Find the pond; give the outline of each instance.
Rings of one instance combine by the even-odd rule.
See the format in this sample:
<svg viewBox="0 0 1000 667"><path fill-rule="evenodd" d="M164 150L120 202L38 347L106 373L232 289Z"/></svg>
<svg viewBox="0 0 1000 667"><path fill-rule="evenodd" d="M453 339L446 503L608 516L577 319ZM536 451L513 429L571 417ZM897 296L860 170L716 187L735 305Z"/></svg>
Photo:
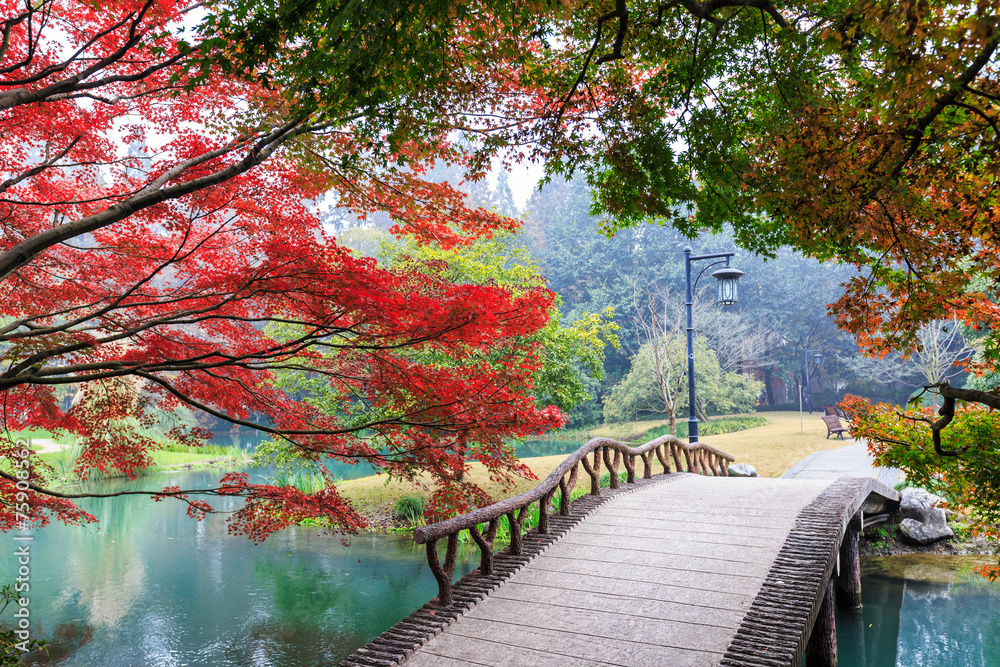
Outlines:
<svg viewBox="0 0 1000 667"><path fill-rule="evenodd" d="M181 502L152 502L140 496L81 502L101 522L85 529L54 524L35 532L31 543L30 608L34 635L51 639L50 655L33 658L28 664L73 667L273 666L306 667L337 662L436 595L436 584L427 566L424 551L408 537L366 534L350 537L346 547L337 536L322 536L316 529L296 528L278 533L261 546L226 534L225 516L210 516L200 523L188 517ZM217 481L218 471L206 470L173 475L101 483L105 489L119 484L151 489L173 484L196 488ZM2 559L1 582L14 581L17 564L12 557ZM475 549L466 549L456 570L459 576L471 570ZM229 511L238 507L239 499L224 499L216 505ZM14 551L14 535L5 535L7 553Z"/></svg>
<svg viewBox="0 0 1000 667"><path fill-rule="evenodd" d="M212 432L212 437L208 440L208 444L229 447L233 446L248 450L252 450L270 437L262 432L250 429L236 429L232 430ZM374 475L378 471L371 465L366 463L352 464L330 458L326 458L324 464L335 480L349 480ZM253 481L261 483L271 482L274 475L274 468L266 467L256 470L250 471L254 477Z"/></svg>
<svg viewBox="0 0 1000 667"><path fill-rule="evenodd" d="M575 451L586 442L580 439L538 438L533 439L529 438L515 443L515 450L519 458L537 457L559 455L568 455Z"/></svg>
<svg viewBox="0 0 1000 667"><path fill-rule="evenodd" d="M363 534L349 538L347 545L314 529L298 528L282 531L260 546L226 533L225 516L211 516L199 523L187 517L181 503L127 497L82 503L101 523L82 529L55 524L34 533L31 545L30 606L34 635L51 639L49 656L37 656L26 664L71 667L201 667L308 667L336 662L435 596L437 587L426 565L424 551L408 537ZM839 665L845 667L1000 665L1000 587L969 573L975 561L940 555L866 560L861 613L838 611ZM170 484L198 488L217 480L219 471L205 470L99 484L93 491L120 488L158 488ZM463 548L456 574L462 576L475 566L476 549ZM17 571L14 557L1 559L0 582L13 582ZM235 510L240 500L222 499L220 509ZM14 535L7 534L8 554L14 553Z"/></svg>
<svg viewBox="0 0 1000 667"><path fill-rule="evenodd" d="M906 667L923 666L948 667L1000 666L1000 583L992 584L970 571L984 559L933 555L907 555L863 560L862 595L863 608L858 612L838 610L838 667Z"/></svg>

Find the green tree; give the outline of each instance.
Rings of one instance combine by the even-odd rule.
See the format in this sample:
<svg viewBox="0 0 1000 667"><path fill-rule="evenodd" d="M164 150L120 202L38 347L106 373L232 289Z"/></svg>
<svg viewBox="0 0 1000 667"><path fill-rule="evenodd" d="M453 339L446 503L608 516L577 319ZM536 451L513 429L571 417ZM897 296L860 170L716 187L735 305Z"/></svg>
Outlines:
<svg viewBox="0 0 1000 667"><path fill-rule="evenodd" d="M954 378L964 373L962 363L970 360L973 350L964 338L962 324L956 320L933 322L923 326L919 333L919 347L909 355L893 353L880 358L859 357L854 360L853 365L856 371L884 382L899 382L913 387L935 385ZM939 398L935 393L932 397L935 407L939 404Z"/></svg>
<svg viewBox="0 0 1000 667"><path fill-rule="evenodd" d="M613 388L604 403L606 421L626 421L642 414L666 414L671 435L676 433L676 418L688 408L686 356L686 342L682 336L677 336L658 346L652 343L644 344L633 358L631 369L619 384ZM704 337L697 337L695 341L694 350L697 411L701 420L709 421L708 412L723 414L753 411L763 386L762 382L748 375L724 371Z"/></svg>
<svg viewBox="0 0 1000 667"><path fill-rule="evenodd" d="M740 281L740 295L739 312L752 320L765 322L774 333L768 340L769 345L765 356L770 363L763 365L761 373L765 382L765 404L796 402L799 388L805 386L805 349L820 350L823 355L822 363L811 366L809 371L814 393L828 391L832 395L851 387L855 393L887 392L882 386L869 387L847 363L858 356L857 344L838 327L836 319L828 310L828 305L842 296L845 284L857 274L857 270L848 265L806 257L800 252L789 247L775 249L773 258L744 252L739 258L739 267L747 273ZM784 382L785 394L779 392L779 379Z"/></svg>
<svg viewBox="0 0 1000 667"><path fill-rule="evenodd" d="M728 371L737 368L727 361L735 356L724 352L738 339L725 337L732 324L725 319L737 317L766 334L758 337L763 347L753 354L737 353L743 369L761 376L765 382L765 404L794 402L798 387L805 384L803 349L822 349L824 356L822 365L812 368L814 390L833 392L851 387L856 393L885 395L889 392L879 386L871 387L844 363L857 356L857 345L840 329L826 306L843 295L844 284L858 273L851 266L804 257L802 253L788 247L776 248L772 258L741 250L731 230L690 240L670 226L648 225L622 229L609 238L600 233L600 217L593 215L591 189L582 177L569 180L555 177L531 197L525 215L525 237L533 255L539 258L548 286L562 296L563 310L570 318L576 310L601 311L611 305L621 323L631 322L637 312L633 299L634 284L660 285L680 293L684 288L682 247L691 245L697 255L737 249L736 265L747 273L740 281L740 303L727 309L709 308L698 314L697 332L710 334L710 347L718 352ZM631 357L641 344L636 327L622 326L622 350L607 352L608 384L597 390L603 394L629 371ZM707 301L713 288L710 277L704 275L698 286Z"/></svg>
<svg viewBox="0 0 1000 667"><path fill-rule="evenodd" d="M493 193L493 199L496 203L497 211L504 216L515 217L519 215L518 208L514 200L513 193L509 184L508 173L502 170L498 175L496 187Z"/></svg>

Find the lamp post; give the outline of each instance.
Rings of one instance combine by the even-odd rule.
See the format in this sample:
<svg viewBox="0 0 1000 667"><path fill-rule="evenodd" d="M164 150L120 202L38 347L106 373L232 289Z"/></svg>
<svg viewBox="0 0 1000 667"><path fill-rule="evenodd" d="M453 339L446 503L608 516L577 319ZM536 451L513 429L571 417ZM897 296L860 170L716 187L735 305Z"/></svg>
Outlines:
<svg viewBox="0 0 1000 667"><path fill-rule="evenodd" d="M686 246L683 251L685 256L686 304L686 328L688 363L689 415L688 426L688 439L691 444L698 442L698 420L696 415L693 340L693 292L702 274L712 266L725 262L725 267L711 273L718 281L718 291L717 302L723 305L730 305L738 302L738 281L745 273L729 266L730 260L736 253L732 252L692 256L693 250L690 246ZM718 260L704 267L692 284L691 275L691 262L710 259Z"/></svg>
<svg viewBox="0 0 1000 667"><path fill-rule="evenodd" d="M824 358L820 350L810 350L806 349L804 352L807 387L807 401L809 414L812 414L813 408L811 393L811 384L809 370L809 352L816 353L812 356L818 363Z"/></svg>

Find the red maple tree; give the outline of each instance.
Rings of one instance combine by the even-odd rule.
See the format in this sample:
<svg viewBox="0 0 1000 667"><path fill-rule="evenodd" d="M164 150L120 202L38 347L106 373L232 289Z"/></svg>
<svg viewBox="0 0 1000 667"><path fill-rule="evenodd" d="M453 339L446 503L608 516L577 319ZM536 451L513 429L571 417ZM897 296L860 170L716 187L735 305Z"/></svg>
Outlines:
<svg viewBox="0 0 1000 667"><path fill-rule="evenodd" d="M545 325L554 296L542 287L515 294L499 286L450 284L431 273L391 271L346 250L322 228L308 202L333 188L354 212L389 211L398 231L448 246L516 224L493 213L467 207L457 189L422 178L434 161L462 159L447 137L451 127L397 105L388 110L369 99L308 104L254 81L223 74L227 42L186 36L194 7L168 0L118 0L94 6L61 0L26 3L4 0L0 58L0 277L0 336L5 364L0 376L5 428L41 427L77 435L84 447L76 473L119 471L130 477L149 464L156 443L128 425L127 417L147 421L181 406L271 434L291 452L322 469L323 460L368 461L404 478L428 470L440 483L437 501L461 510L485 495L461 476L470 460L481 460L498 479L522 471L504 440L560 425L559 410L535 406L530 375L540 362L527 336ZM353 529L362 523L331 482L319 494L250 483L244 474L227 474L214 489L151 489L147 495L183 499L194 517L212 510L205 497L246 497L246 506L231 519L231 530L257 539L305 517L326 516L334 527ZM0 438L0 530L28 522L93 520L71 502L81 496L48 488L49 470L17 441ZM280 373L301 373L323 381L332 407L325 409L274 387ZM74 406L64 410L55 393L68 385L80 391ZM205 433L177 428L170 437L197 444ZM368 58L393 59L372 46ZM423 108L416 94L411 109Z"/></svg>

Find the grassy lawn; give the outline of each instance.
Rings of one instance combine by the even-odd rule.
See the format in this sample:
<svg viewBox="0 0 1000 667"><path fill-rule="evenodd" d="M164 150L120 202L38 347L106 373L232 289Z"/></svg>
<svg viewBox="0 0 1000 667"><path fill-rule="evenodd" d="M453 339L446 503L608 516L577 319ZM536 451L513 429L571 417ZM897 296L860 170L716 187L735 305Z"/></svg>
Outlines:
<svg viewBox="0 0 1000 667"><path fill-rule="evenodd" d="M769 419L769 425L728 434L703 437L701 441L736 457L737 461L752 464L763 477L778 477L800 460L815 452L851 444L853 440L825 439L826 428L818 412L803 417L804 433L800 433L799 412L767 412L759 414ZM430 495L429 478L419 485L396 482L386 484L385 476L374 476L344 482L337 487L340 493L352 501L358 510L367 515L389 512L398 499L407 495ZM620 440L640 440L645 431L666 423L665 419L617 424L607 424L589 431L590 437L609 437ZM480 484L495 497L514 495L532 488L539 482L533 480L519 480L514 489L505 492L489 480L482 466L474 465L469 479ZM541 481L565 459L566 455L527 458L522 460ZM641 475L641 463L637 462L638 471ZM661 470L655 463L654 472Z"/></svg>
<svg viewBox="0 0 1000 667"><path fill-rule="evenodd" d="M768 426L732 433L701 438L702 442L735 456L737 461L752 464L763 477L778 477L800 460L818 451L839 447L856 442L847 436L843 442L834 436L826 440L827 429L821 418L822 411L816 411L811 415L804 413L802 420L804 434L800 432L799 412L772 412L758 413L770 419Z"/></svg>

